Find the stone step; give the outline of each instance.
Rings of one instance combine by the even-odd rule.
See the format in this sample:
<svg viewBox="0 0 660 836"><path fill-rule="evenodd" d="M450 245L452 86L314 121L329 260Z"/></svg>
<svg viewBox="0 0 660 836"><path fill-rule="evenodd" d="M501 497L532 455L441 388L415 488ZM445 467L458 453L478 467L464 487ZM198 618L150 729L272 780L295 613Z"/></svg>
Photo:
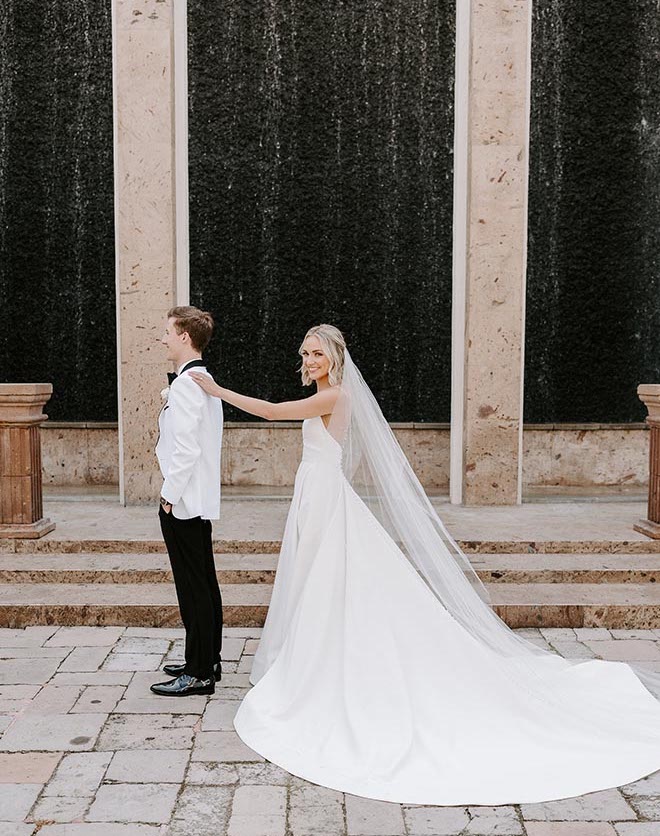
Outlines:
<svg viewBox="0 0 660 836"><path fill-rule="evenodd" d="M492 583L660 583L660 554L591 554L587 553L577 554L562 553L520 554L470 554L469 560L483 582Z"/></svg>
<svg viewBox="0 0 660 836"><path fill-rule="evenodd" d="M0 584L19 583L135 584L154 583L167 583L173 581L167 554L118 554L78 553L58 555L50 554L0 554ZM273 583L278 559L276 554L230 554L214 555L220 584Z"/></svg>
<svg viewBox="0 0 660 836"><path fill-rule="evenodd" d="M0 627L17 627L56 624L60 626L77 625L104 625L158 627L181 626L175 592L173 584L163 583L121 584L33 583L19 584L0 584ZM270 584L228 584L223 590L223 608L226 626L263 626L272 590Z"/></svg>
<svg viewBox="0 0 660 836"><path fill-rule="evenodd" d="M482 581L490 583L655 583L660 581L660 554L539 554L519 553L515 554L471 554L469 559ZM0 583L68 583L89 584L96 583L137 584L172 582L168 556L160 553L134 554L104 554L91 552L67 554L0 554ZM218 578L221 584L273 584L278 558L276 554L240 553L224 553L215 555Z"/></svg>
<svg viewBox="0 0 660 836"><path fill-rule="evenodd" d="M564 553L585 554L660 554L660 540L644 539L624 540L542 540L505 539L493 540L458 540L459 545L467 554L560 554ZM56 531L55 536L49 535L40 539L0 539L0 551L5 553L30 554L121 553L128 554L164 553L166 549L161 539L73 539L59 538ZM213 550L217 553L278 553L281 545L281 540L231 539L215 539Z"/></svg>
<svg viewBox="0 0 660 836"><path fill-rule="evenodd" d="M589 583L573 584L524 584L507 583L503 584L486 584L495 611L510 627L604 627L616 629L655 629L660 627L660 586L653 584L593 584Z"/></svg>
<svg viewBox="0 0 660 836"><path fill-rule="evenodd" d="M173 585L164 583L118 584L31 583L19 584L0 584L0 627L19 627L50 624L67 625L179 626L179 615ZM660 585L649 583L638 584L584 583L575 584L551 583L495 583L487 585L495 611L512 627L603 627L629 629L660 628ZM226 626L263 626L272 588L266 583L227 584L222 591Z"/></svg>

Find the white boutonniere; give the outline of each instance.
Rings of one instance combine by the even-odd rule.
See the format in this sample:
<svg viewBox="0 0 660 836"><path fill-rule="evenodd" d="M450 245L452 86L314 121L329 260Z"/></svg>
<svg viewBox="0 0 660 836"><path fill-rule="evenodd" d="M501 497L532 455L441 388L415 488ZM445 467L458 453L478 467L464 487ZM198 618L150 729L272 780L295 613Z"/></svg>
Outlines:
<svg viewBox="0 0 660 836"><path fill-rule="evenodd" d="M162 389L160 393L161 399L165 404L168 400L170 390L170 386L168 386L163 389Z"/></svg>

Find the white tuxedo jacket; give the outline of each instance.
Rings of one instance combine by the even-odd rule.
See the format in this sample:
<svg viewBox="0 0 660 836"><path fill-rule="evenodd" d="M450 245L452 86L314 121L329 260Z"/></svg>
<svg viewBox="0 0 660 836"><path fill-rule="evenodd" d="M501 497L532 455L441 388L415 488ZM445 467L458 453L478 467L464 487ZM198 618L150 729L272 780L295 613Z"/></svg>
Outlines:
<svg viewBox="0 0 660 836"><path fill-rule="evenodd" d="M222 400L207 395L194 381L186 369L170 385L168 399L159 416L160 435L156 448L156 454L164 481L160 494L172 503L172 512L175 517L185 520L199 515L204 519L218 519L220 514L221 449L223 425ZM193 370L211 376L204 367L196 366Z"/></svg>

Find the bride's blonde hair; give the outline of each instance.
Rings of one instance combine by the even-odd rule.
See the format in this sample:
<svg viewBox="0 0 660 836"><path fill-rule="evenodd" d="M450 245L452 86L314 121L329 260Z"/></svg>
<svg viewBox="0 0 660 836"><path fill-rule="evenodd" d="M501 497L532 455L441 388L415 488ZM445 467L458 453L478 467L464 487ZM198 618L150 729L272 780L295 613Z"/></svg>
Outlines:
<svg viewBox="0 0 660 836"><path fill-rule="evenodd" d="M329 361L328 381L332 387L342 382L344 363L344 356L346 345L343 334L335 326L328 324L320 324L309 329L304 338L298 353L302 355L304 342L310 337L315 336L319 339L324 353ZM300 368L303 386L308 386L313 382L304 365Z"/></svg>

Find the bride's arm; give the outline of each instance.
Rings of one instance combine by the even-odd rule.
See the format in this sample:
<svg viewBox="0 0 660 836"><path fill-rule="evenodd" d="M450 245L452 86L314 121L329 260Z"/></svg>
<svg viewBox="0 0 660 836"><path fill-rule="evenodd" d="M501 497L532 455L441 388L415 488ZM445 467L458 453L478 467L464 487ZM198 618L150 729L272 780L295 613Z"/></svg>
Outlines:
<svg viewBox="0 0 660 836"><path fill-rule="evenodd" d="M220 398L224 401L244 411L271 421L278 420L292 420L310 418L330 414L334 407L340 387L329 388L303 399L278 403L274 403L240 394L220 386L213 381L208 375L196 373L191 370L190 375L201 388L211 396Z"/></svg>

